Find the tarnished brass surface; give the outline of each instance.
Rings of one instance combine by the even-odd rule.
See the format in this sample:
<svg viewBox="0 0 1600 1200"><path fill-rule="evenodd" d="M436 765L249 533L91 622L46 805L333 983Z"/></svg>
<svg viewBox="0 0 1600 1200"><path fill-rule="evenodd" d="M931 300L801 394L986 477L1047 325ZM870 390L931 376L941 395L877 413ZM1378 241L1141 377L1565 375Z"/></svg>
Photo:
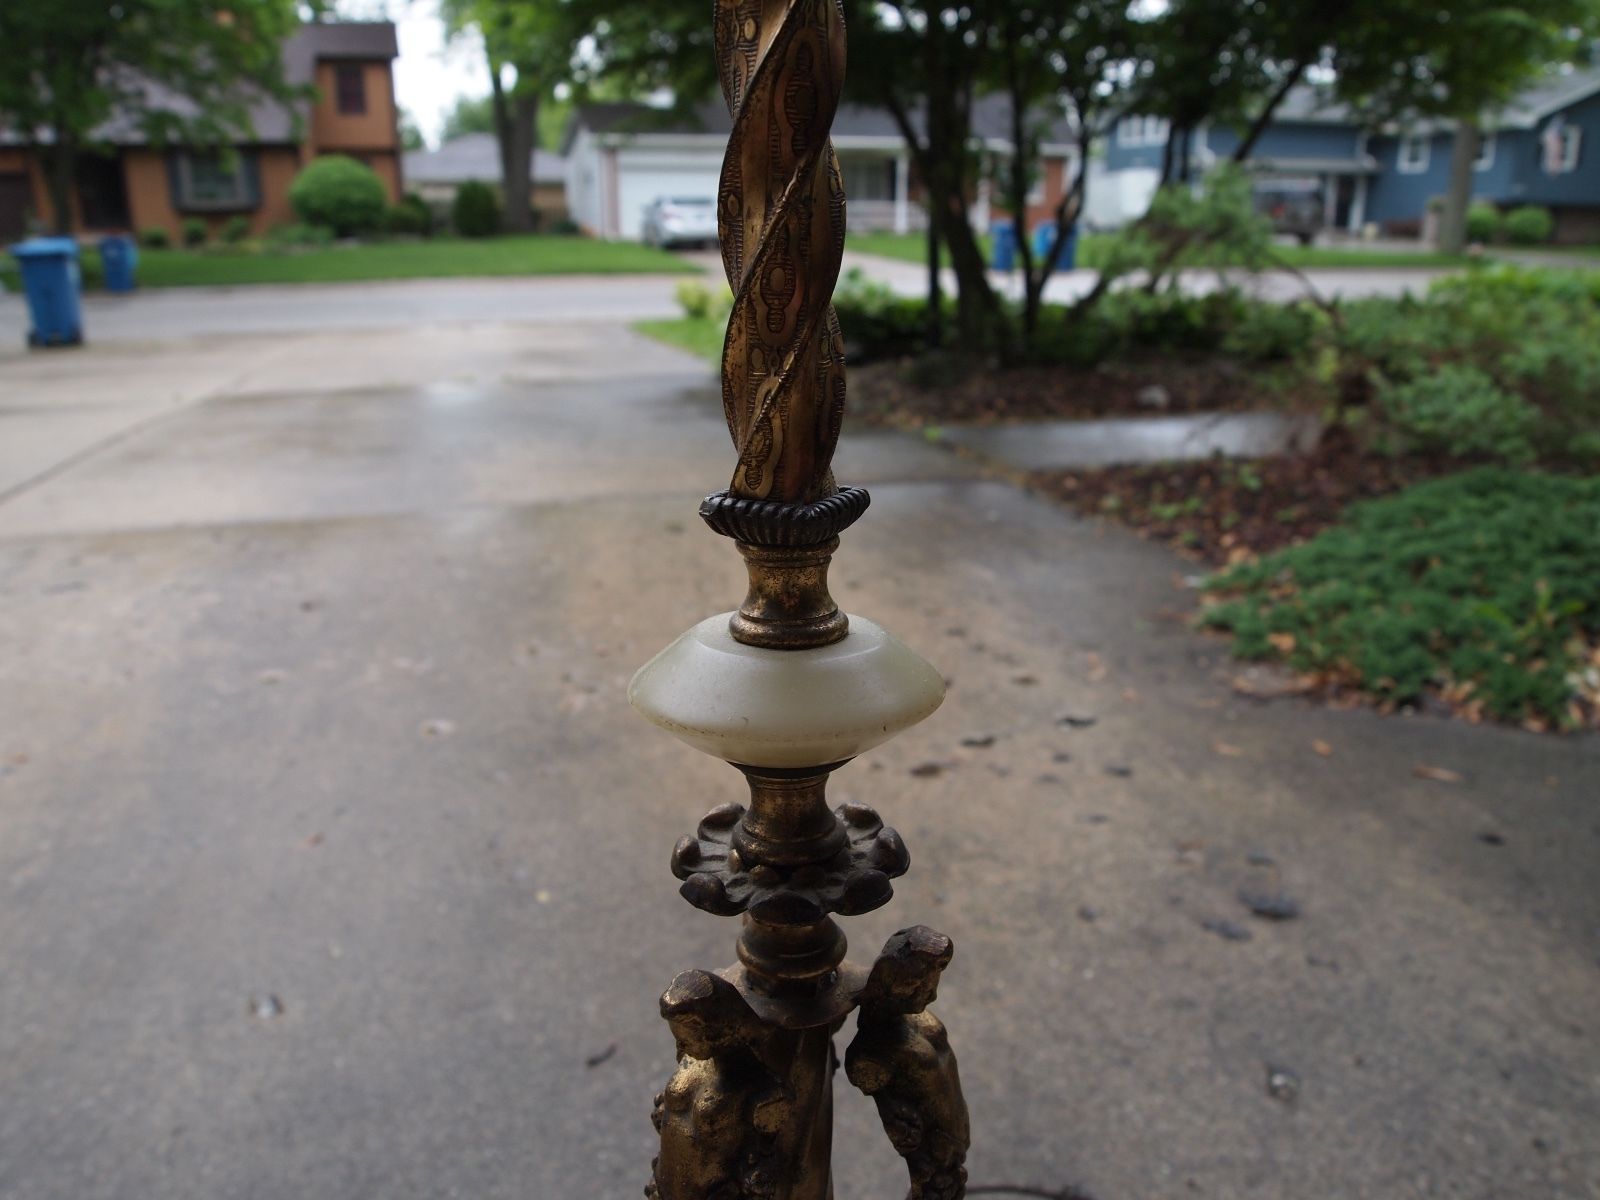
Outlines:
<svg viewBox="0 0 1600 1200"><path fill-rule="evenodd" d="M857 915L885 904L910 861L903 842L864 804L826 805L826 781L839 762L797 770L745 767L751 803L718 805L673 849L672 866L684 897L704 912L742 916L737 965L716 974L693 970L677 977L660 1002L677 1044L678 1069L654 1106L661 1146L646 1193L652 1200L831 1200L833 1036L856 1007L861 1018L848 1054L847 1076L874 1098L891 1142L908 1163L911 1200L959 1200L964 1195L968 1118L944 1026L926 1010L952 952L950 940L921 926L895 934L869 972L844 961L847 939L830 914ZM720 77L734 120L719 190L718 209L724 263L735 297L722 362L722 400L739 459L729 488L706 498L700 513L712 530L735 539L749 569L749 591L729 630L739 642L801 653L846 637L848 622L827 591L827 569L841 531L866 511L864 490L836 487L830 467L845 404L842 341L830 301L844 239L844 197L829 135L844 71L844 22L837 0L716 0L716 42Z"/></svg>
<svg viewBox="0 0 1600 1200"><path fill-rule="evenodd" d="M734 298L722 362L722 392L725 416L739 457L729 491L736 496L804 504L834 493L831 459L840 433L845 399L842 338L831 303L845 236L845 200L838 165L828 134L838 106L845 70L844 22L837 0L716 0L715 39L720 81L733 121L719 185L718 216L723 264Z"/></svg>
<svg viewBox="0 0 1600 1200"><path fill-rule="evenodd" d="M955 1059L944 1025L926 1008L936 997L938 979L954 953L951 940L923 925L894 934L886 944L859 999L860 1013L857 1035L846 1053L846 1071L851 1082L874 1099L890 1142L907 1162L911 1183L908 1200L955 1200L965 1194L965 1159L970 1140L969 1124Z"/></svg>
<svg viewBox="0 0 1600 1200"><path fill-rule="evenodd" d="M802 649L831 644L844 638L848 631L848 618L837 606L828 590L828 567L839 542L836 537L815 547L763 547L739 541L738 548L746 563L749 580L748 592L738 611L730 619L730 632L741 643L779 649Z"/></svg>

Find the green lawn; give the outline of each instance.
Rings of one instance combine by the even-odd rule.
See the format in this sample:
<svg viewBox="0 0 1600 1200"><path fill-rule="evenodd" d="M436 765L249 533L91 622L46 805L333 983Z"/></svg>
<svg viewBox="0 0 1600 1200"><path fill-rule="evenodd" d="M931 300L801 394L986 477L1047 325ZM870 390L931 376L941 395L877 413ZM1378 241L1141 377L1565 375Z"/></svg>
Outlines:
<svg viewBox="0 0 1600 1200"><path fill-rule="evenodd" d="M143 287L219 286L267 283L323 283L416 278L637 273L699 273L695 266L662 251L634 243L595 241L577 237L512 236L486 239L433 238L428 240L380 242L299 250L209 248L202 250L139 250L138 283ZM98 252L85 248L82 262L86 286L98 286L101 277ZM9 289L18 287L14 260L0 258L0 278Z"/></svg>
<svg viewBox="0 0 1600 1200"><path fill-rule="evenodd" d="M638 321L631 327L636 331L656 340L688 351L704 359L714 367L720 366L725 330L725 321L707 318L680 318Z"/></svg>
<svg viewBox="0 0 1600 1200"><path fill-rule="evenodd" d="M1284 245L1276 248L1284 263L1298 267L1362 268L1449 267L1466 264L1468 258L1445 256L1429 251L1400 251L1355 247L1301 247L1297 245ZM846 244L850 250L921 264L926 263L926 235L922 234L867 233L850 235ZM1095 268L1104 262L1109 234L1089 234L1080 239L1077 266ZM980 238L985 255L989 254L989 238ZM942 257L946 266L950 262L946 251Z"/></svg>

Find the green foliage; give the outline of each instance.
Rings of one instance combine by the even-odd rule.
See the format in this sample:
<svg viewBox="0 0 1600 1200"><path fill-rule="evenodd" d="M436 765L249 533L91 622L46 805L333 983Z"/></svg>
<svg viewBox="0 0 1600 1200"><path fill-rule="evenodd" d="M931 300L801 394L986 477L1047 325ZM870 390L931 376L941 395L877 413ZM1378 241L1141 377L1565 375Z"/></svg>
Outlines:
<svg viewBox="0 0 1600 1200"><path fill-rule="evenodd" d="M569 217L564 217L551 223L549 233L555 236L566 237L571 237L580 235L582 231L578 223Z"/></svg>
<svg viewBox="0 0 1600 1200"><path fill-rule="evenodd" d="M500 231L500 209L498 200L491 186L479 181L467 181L457 190L452 209L452 224L456 232L467 237L488 237Z"/></svg>
<svg viewBox="0 0 1600 1200"><path fill-rule="evenodd" d="M190 217L184 219L181 224L182 243L187 247L194 248L204 245L208 238L209 234L207 223L199 217Z"/></svg>
<svg viewBox="0 0 1600 1200"><path fill-rule="evenodd" d="M1536 456L1577 461L1600 430L1600 276L1587 272L1566 272L1499 266L1439 281L1424 300L1366 300L1346 306L1338 339L1343 375L1369 383L1373 402L1364 419L1370 436L1390 446L1491 456L1515 463Z"/></svg>
<svg viewBox="0 0 1600 1200"><path fill-rule="evenodd" d="M698 279L690 279L679 282L675 290L675 297L687 320L718 321L724 320L732 302L732 293L725 283L714 290Z"/></svg>
<svg viewBox="0 0 1600 1200"><path fill-rule="evenodd" d="M294 249L328 247L334 240L334 231L324 226L301 223L291 223L276 226L267 233L266 242L269 247L275 249Z"/></svg>
<svg viewBox="0 0 1600 1200"><path fill-rule="evenodd" d="M1539 206L1523 206L1511 210L1505 217L1504 228L1507 240L1516 245L1535 245L1549 241L1554 231L1554 220L1549 210Z"/></svg>
<svg viewBox="0 0 1600 1200"><path fill-rule="evenodd" d="M1469 242L1485 244L1495 241L1499 235L1502 223L1502 217L1498 208L1492 204L1480 202L1471 205L1466 216L1466 237Z"/></svg>
<svg viewBox="0 0 1600 1200"><path fill-rule="evenodd" d="M432 233L433 219L432 213L426 202L414 193L408 193L399 204L386 208L383 220L383 229L388 233L401 235L428 236Z"/></svg>
<svg viewBox="0 0 1600 1200"><path fill-rule="evenodd" d="M302 222L331 228L337 236L346 237L375 231L380 227L387 204L387 195L383 183L372 169L348 156L333 154L317 158L298 173L291 185L289 195L291 205Z"/></svg>
<svg viewBox="0 0 1600 1200"><path fill-rule="evenodd" d="M885 284L868 279L859 268L852 268L844 274L835 292L834 305L852 362L864 362L915 354L925 346L928 332L927 305L923 299L901 297ZM947 312L943 316L947 324L951 315Z"/></svg>
<svg viewBox="0 0 1600 1200"><path fill-rule="evenodd" d="M154 144L214 145L253 137L250 110L264 95L287 101L297 92L284 81L281 44L299 21L296 0L121 0L113 5L76 0L66 3L8 0L0 5L0 41L5 69L0 69L0 129L49 131L48 150L40 156L56 169L47 172L57 229L66 229L76 148L94 144L95 131L115 115L138 126Z"/></svg>
<svg viewBox="0 0 1600 1200"><path fill-rule="evenodd" d="M1412 487L1397 495L1351 506L1341 524L1302 544L1214 576L1205 586L1223 599L1203 615L1207 624L1234 632L1236 652L1248 657L1283 656L1293 667L1346 681L1387 700L1414 703L1427 689L1445 689L1457 702L1477 700L1492 717L1573 725L1577 680L1600 624L1600 479L1482 468Z"/></svg>
<svg viewBox="0 0 1600 1200"><path fill-rule="evenodd" d="M1442 451L1455 456L1496 457L1515 463L1525 463L1536 457L1531 436L1538 421L1539 411L1519 396L1501 388L1489 374L1474 365L1447 362L1431 372L1385 388L1381 399L1388 424L1407 442L1406 448L1425 451Z"/></svg>
<svg viewBox="0 0 1600 1200"><path fill-rule="evenodd" d="M228 219L223 225L220 232L220 238L226 245L237 245L245 241L250 235L250 220L242 214L236 214Z"/></svg>
<svg viewBox="0 0 1600 1200"><path fill-rule="evenodd" d="M163 249L169 247L171 240L170 235L166 227L152 226L139 231L138 236L139 244L148 249Z"/></svg>
<svg viewBox="0 0 1600 1200"><path fill-rule="evenodd" d="M1157 192L1145 217L1121 230L1107 243L1102 271L1114 279L1140 272L1148 278L1147 290L1154 290L1164 282L1175 288L1180 270L1223 262L1258 270L1271 264L1273 255L1271 222L1256 211L1250 179L1242 170L1226 165L1210 171L1198 191L1186 185L1168 185Z"/></svg>
<svg viewBox="0 0 1600 1200"><path fill-rule="evenodd" d="M490 95L457 97L452 107L444 114L440 135L442 143L470 134L491 134L495 132L492 102Z"/></svg>

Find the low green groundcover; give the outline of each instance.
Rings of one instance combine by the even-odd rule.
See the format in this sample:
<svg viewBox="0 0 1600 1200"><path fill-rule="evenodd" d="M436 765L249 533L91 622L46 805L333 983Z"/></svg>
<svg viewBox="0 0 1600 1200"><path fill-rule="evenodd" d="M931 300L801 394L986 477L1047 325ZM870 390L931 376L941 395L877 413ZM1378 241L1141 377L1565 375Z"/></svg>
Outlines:
<svg viewBox="0 0 1600 1200"><path fill-rule="evenodd" d="M1302 671L1357 688L1393 703L1412 702L1430 689L1467 715L1570 728L1594 722L1600 689L1600 479L1486 467L1413 486L1399 494L1350 506L1341 523L1305 543L1212 576L1205 589L1219 598L1203 614L1204 623L1234 633L1236 653L1245 658L1280 658Z"/></svg>

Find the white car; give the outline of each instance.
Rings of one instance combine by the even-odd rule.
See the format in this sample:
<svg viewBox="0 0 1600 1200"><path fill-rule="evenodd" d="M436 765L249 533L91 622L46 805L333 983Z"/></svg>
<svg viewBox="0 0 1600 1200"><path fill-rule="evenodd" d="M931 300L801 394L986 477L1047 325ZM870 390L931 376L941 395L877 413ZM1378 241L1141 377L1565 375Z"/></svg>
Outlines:
<svg viewBox="0 0 1600 1200"><path fill-rule="evenodd" d="M660 196L645 207L642 228L643 240L650 245L664 248L676 246L699 245L714 246L718 239L715 202L711 197L674 197Z"/></svg>

